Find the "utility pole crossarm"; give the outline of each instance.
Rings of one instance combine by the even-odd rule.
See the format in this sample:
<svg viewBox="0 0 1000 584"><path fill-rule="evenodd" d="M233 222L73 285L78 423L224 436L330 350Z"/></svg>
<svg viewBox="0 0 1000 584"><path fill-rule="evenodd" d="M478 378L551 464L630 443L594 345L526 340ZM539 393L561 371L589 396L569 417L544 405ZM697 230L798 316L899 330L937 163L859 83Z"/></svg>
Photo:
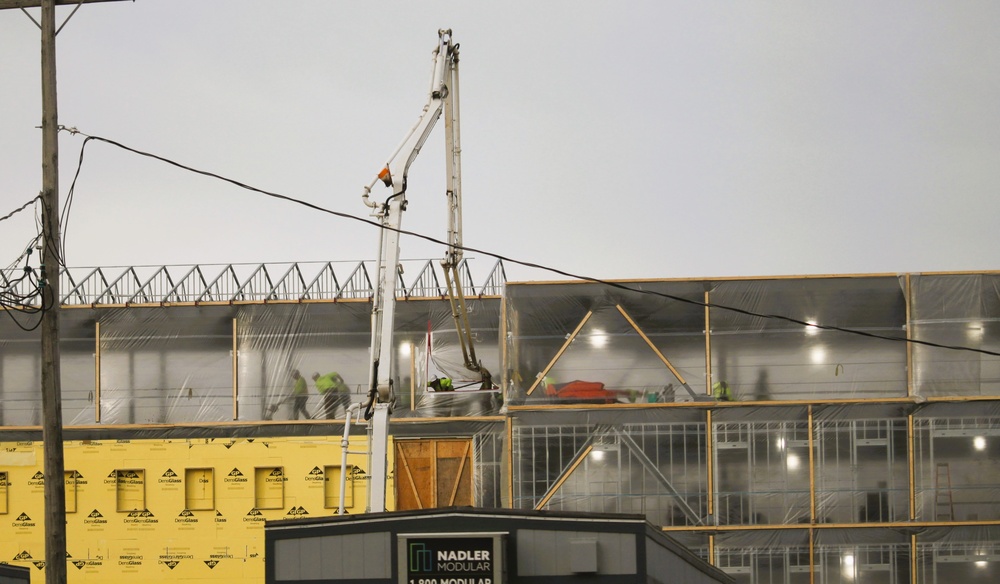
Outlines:
<svg viewBox="0 0 1000 584"><path fill-rule="evenodd" d="M42 0L0 0L0 10L5 9L33 8L42 6ZM75 5L98 2L127 1L125 0L54 0L53 5ZM136 0L130 0L134 2Z"/></svg>

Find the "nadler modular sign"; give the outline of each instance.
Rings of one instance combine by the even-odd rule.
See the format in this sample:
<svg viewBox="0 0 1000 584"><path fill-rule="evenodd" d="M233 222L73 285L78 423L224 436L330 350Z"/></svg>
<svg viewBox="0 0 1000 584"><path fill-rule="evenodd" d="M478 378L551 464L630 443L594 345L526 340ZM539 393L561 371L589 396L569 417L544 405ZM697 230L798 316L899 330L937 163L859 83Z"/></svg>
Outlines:
<svg viewBox="0 0 1000 584"><path fill-rule="evenodd" d="M401 584L502 584L503 551L501 534L450 534L446 535L400 534L399 539L399 571Z"/></svg>

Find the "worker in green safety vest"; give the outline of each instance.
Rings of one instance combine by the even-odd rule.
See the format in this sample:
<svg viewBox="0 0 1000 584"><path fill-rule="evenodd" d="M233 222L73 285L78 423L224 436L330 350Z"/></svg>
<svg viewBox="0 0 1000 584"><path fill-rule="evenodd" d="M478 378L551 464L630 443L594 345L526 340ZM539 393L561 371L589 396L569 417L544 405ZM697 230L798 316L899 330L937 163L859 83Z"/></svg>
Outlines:
<svg viewBox="0 0 1000 584"><path fill-rule="evenodd" d="M718 381L713 386L713 396L716 400L729 402L734 401L732 392L729 385L726 381Z"/></svg>
<svg viewBox="0 0 1000 584"><path fill-rule="evenodd" d="M443 377L437 378L427 383L428 387L429 387L435 391L453 391L454 387L452 379L447 377Z"/></svg>
<svg viewBox="0 0 1000 584"><path fill-rule="evenodd" d="M312 377L318 392L321 396L322 401L323 415L326 419L334 419L338 405L343 406L346 412L350 402L349 388L339 373L332 372L322 376L317 372Z"/></svg>

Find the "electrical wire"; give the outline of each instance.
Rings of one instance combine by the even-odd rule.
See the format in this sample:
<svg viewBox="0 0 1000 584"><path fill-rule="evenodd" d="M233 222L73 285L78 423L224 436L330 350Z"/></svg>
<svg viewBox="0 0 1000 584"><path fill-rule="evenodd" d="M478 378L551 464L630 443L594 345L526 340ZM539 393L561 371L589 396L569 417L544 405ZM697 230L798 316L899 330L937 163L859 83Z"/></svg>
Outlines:
<svg viewBox="0 0 1000 584"><path fill-rule="evenodd" d="M44 302L38 303L31 302L40 298L44 285L40 282L37 272L29 264L30 257L42 235L38 233L23 249L22 253L5 268L0 271L0 306L18 327L27 332L37 329L41 322L41 317L33 322L22 322L20 316L31 316L42 313L45 309ZM0 222L9 219L42 199L41 193L1 218ZM18 265L23 261L25 266L20 269L20 277L13 277L18 271Z"/></svg>
<svg viewBox="0 0 1000 584"><path fill-rule="evenodd" d="M777 314L766 314L720 304L695 300L661 292L632 287L627 285L590 276L581 275L537 263L520 260L485 250L467 246L458 246L430 236L399 228L392 228L375 221L322 207L306 201L255 187L215 173L194 168L164 157L127 146L110 139L86 134L74 128L60 127L74 135L79 134L85 137L81 147L78 167L69 192L74 190L83 160L83 151L91 140L103 142L138 155L154 159L190 172L220 180L250 191L301 205L308 208L342 218L366 224L449 247L457 247L464 251L492 257L504 262L549 272L577 280L586 281L629 292L662 298L706 308L712 308L754 317L781 321L822 330L834 331L887 341L907 343L950 350L965 351L1000 357L1000 352L958 345L949 345L915 339L885 335L843 327L815 323Z"/></svg>

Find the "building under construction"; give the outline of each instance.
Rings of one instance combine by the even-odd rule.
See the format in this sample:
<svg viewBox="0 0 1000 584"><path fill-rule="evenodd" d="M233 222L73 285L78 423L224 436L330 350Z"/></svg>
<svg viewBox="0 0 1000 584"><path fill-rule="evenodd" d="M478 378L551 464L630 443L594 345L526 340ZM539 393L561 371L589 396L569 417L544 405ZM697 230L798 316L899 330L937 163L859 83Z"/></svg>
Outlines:
<svg viewBox="0 0 1000 584"><path fill-rule="evenodd" d="M463 350L436 261L406 266L397 284L393 342L396 400L390 423L389 510L453 507L639 515L741 583L902 583L996 582L1000 577L1000 272L589 282L506 282L500 263L474 277L466 262L459 269L478 357L493 374L494 390L462 377ZM370 469L365 422L320 418L320 397L310 382L307 419L293 414L291 373L340 373L357 403L368 394L373 285L365 263L141 268L63 272L60 343L70 582L201 580L221 583L264 579L264 521L364 512ZM0 561L31 568L33 582L44 578L43 485L40 333L29 326L37 316L9 310L0 329L0 525ZM433 391L427 383L444 376L454 378L454 391Z"/></svg>

